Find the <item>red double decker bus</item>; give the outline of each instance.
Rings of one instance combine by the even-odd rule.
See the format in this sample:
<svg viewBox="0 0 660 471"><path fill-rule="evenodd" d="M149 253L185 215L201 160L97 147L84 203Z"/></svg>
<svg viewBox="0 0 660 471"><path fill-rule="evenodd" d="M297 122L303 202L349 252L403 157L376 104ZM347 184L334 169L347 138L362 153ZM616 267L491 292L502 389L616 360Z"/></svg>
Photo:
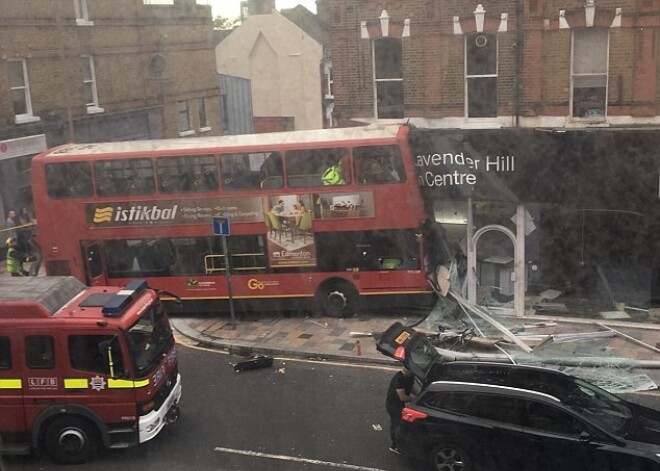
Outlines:
<svg viewBox="0 0 660 471"><path fill-rule="evenodd" d="M408 127L398 125L201 138L65 145L36 156L32 161L34 202L46 272L50 275L72 275L91 285L105 284L122 285L134 277L147 279L149 284L176 294L193 310L218 309L211 301L225 301L229 298L225 275L230 269L234 301L244 309L299 308L313 301L329 316L353 315L363 298L407 305L429 301L431 292L424 273L421 228L426 215L407 142ZM221 238L212 234L213 217L229 218L228 256L224 255Z"/></svg>

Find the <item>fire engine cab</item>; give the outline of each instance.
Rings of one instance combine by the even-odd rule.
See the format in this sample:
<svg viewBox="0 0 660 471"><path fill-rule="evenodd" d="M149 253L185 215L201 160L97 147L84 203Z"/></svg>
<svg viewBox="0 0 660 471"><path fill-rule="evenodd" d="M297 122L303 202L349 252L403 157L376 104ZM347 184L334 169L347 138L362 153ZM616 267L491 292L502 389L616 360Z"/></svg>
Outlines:
<svg viewBox="0 0 660 471"><path fill-rule="evenodd" d="M91 460L100 448L124 448L148 441L157 435L163 427L179 418L178 404L181 396L181 383L173 333L157 292L149 288L145 281L132 281L124 287L87 287L72 277L25 277L0 280L0 454L28 454L32 449L43 448L55 462L74 464Z"/></svg>

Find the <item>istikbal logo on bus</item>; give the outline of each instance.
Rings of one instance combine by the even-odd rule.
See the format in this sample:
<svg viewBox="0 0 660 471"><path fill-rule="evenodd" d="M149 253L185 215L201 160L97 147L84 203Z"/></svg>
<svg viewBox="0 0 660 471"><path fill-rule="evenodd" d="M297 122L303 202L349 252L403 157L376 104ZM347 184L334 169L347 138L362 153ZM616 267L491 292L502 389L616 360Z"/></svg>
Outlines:
<svg viewBox="0 0 660 471"><path fill-rule="evenodd" d="M156 205L147 206L137 205L129 208L125 208L121 206L111 207L96 208L94 213L93 222L97 224L115 222L151 222L175 220L178 207L178 204L168 208L161 208Z"/></svg>

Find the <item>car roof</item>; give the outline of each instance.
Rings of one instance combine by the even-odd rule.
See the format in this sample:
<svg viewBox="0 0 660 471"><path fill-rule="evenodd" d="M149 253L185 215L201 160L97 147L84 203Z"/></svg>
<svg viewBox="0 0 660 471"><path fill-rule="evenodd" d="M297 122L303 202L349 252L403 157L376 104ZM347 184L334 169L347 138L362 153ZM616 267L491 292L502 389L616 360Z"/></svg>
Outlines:
<svg viewBox="0 0 660 471"><path fill-rule="evenodd" d="M450 381L437 381L432 383L427 387L427 391L432 392L450 392L457 391L466 392L505 393L509 395L521 397L530 397L546 399L561 403L561 400L553 395L533 390L508 386L470 382Z"/></svg>

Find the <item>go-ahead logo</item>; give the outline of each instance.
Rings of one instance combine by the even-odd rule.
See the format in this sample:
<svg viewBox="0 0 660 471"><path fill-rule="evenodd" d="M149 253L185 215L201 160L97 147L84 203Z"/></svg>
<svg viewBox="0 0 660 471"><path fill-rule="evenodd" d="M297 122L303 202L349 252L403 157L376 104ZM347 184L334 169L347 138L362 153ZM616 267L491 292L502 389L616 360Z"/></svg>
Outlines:
<svg viewBox="0 0 660 471"><path fill-rule="evenodd" d="M261 281L253 278L248 280L247 285L248 289L253 290L261 290L265 289L266 286L275 286L279 285L279 282L275 281Z"/></svg>
<svg viewBox="0 0 660 471"><path fill-rule="evenodd" d="M129 208L125 208L121 206L114 207L110 206L95 209L93 218L93 222L97 224L119 222L155 222L175 220L178 208L178 204L167 208L162 208L157 205L136 205Z"/></svg>

